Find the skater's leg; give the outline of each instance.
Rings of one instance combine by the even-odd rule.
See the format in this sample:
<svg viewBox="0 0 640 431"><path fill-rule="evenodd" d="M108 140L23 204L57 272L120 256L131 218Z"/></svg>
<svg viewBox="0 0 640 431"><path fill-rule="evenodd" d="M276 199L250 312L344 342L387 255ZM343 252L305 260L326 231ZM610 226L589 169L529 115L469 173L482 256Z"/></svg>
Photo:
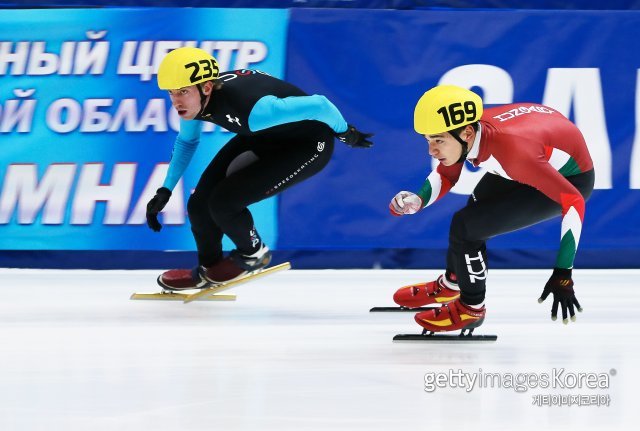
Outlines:
<svg viewBox="0 0 640 431"><path fill-rule="evenodd" d="M460 289L460 297L436 309L429 310L416 314L415 319L417 323L429 331L450 331L460 329L472 329L482 324L487 313L484 306L485 282L487 276L486 253L486 240L494 236L520 229L561 214L561 207L536 189L488 174L480 182L466 207L456 213L452 219L450 234L449 256L453 261ZM593 171L569 178L570 182L581 192L586 199L590 196L593 186Z"/></svg>
<svg viewBox="0 0 640 431"><path fill-rule="evenodd" d="M236 136L223 147L205 170L188 202L187 208L192 230L198 251L198 266L191 269L177 269L164 272L158 279L158 283L165 289L174 290L180 290L206 287L210 282L204 278L204 267L209 267L222 260L222 231L210 215L208 207L208 196L218 183L224 179L230 167L251 161L251 142L240 136Z"/></svg>
<svg viewBox="0 0 640 431"><path fill-rule="evenodd" d="M321 171L329 161L333 150L333 136L324 131L324 134L310 138L300 138L283 147L274 142L274 150L269 152L257 150L257 159L249 165L233 172L220 181L208 196L208 204L209 214L222 231L229 237L243 254L252 254L261 247L261 239L254 225L254 220L246 206L275 195ZM318 145L319 141L325 142L323 146Z"/></svg>
<svg viewBox="0 0 640 431"><path fill-rule="evenodd" d="M452 217L449 246L452 254L456 273L461 292L461 301L468 305L481 304L484 300L487 271L486 248L485 240L498 235L518 230L561 215L561 206L534 188L493 175L488 174L483 177L467 205ZM593 171L567 178L587 200L590 195L593 187Z"/></svg>
<svg viewBox="0 0 640 431"><path fill-rule="evenodd" d="M203 266L210 266L222 259L222 242L223 232L211 215L209 208L210 195L217 185L225 179L231 170L240 168L257 160L257 156L252 151L251 140L241 136L236 136L227 143L218 153L205 170L188 201L187 208L192 231L197 247L199 264Z"/></svg>

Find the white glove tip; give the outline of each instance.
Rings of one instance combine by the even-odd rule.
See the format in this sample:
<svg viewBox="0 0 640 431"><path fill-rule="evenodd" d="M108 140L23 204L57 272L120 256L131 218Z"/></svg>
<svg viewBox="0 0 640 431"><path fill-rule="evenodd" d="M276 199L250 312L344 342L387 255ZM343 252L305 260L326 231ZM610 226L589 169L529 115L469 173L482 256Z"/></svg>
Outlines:
<svg viewBox="0 0 640 431"><path fill-rule="evenodd" d="M542 298L538 298L537 302L538 300L538 303L542 303L543 301L543 299Z"/></svg>
<svg viewBox="0 0 640 431"><path fill-rule="evenodd" d="M567 325L569 322L569 320L567 319L563 319L563 324Z"/></svg>
<svg viewBox="0 0 640 431"><path fill-rule="evenodd" d="M570 316L572 317L570 318L572 322L575 322L577 320L575 314L574 316Z"/></svg>

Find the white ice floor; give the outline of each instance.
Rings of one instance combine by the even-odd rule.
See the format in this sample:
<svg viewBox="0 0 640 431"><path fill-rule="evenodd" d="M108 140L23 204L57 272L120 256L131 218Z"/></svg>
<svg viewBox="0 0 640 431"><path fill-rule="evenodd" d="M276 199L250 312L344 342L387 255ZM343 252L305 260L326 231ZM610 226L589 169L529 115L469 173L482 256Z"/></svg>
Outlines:
<svg viewBox="0 0 640 431"><path fill-rule="evenodd" d="M548 276L548 271L491 271L488 285L487 320L477 333L496 333L499 337L496 343L438 344L392 343L394 334L420 332L410 313L369 314L371 306L392 305L391 296L398 286L435 277L436 271L365 270L287 271L233 289L238 301L188 303L128 300L133 291L154 291L157 271L70 271L0 270L0 430L130 431L207 430L519 430L610 430L637 429L640 352L637 335L640 329L640 271L574 271L577 293L585 310L574 323L565 326L549 319L550 300L542 306L535 302ZM425 375L450 372L496 374L501 382L528 373L530 386L525 393L506 387L440 388L430 393L425 391ZM532 380L565 369L561 381L571 386L580 372L608 382L608 388L558 387L538 388ZM585 405L560 406L534 405L535 395L595 396L599 400L610 399L609 406Z"/></svg>

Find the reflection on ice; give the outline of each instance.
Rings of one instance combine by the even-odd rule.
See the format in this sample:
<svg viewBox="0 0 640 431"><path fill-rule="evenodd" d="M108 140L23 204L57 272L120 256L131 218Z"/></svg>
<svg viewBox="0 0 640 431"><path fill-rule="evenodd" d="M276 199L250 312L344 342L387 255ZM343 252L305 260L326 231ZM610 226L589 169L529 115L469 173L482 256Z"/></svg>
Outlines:
<svg viewBox="0 0 640 431"><path fill-rule="evenodd" d="M631 429L635 418L635 390L640 382L640 350L637 344L640 271L591 271L575 270L576 292L585 310L575 323L565 325L550 320L550 302L540 305L536 301L549 275L544 271L492 271L488 282L487 321L475 332L498 334L496 343L446 344L392 343L395 333L420 333L411 313L368 313L372 306L393 305L390 297L397 287L436 276L434 271L369 270L339 271L287 271L230 290L238 297L236 302L213 302L129 301L131 292L155 290L155 271L62 271L0 270L1 301L0 306L0 428L6 430L155 430L348 430L443 429L451 426L481 429ZM544 378L562 372L564 386L542 385ZM582 378L580 386L573 386L573 375L595 375ZM432 376L440 376L440 386L429 385ZM562 400L590 400L561 406ZM615 278L615 296L607 288Z"/></svg>

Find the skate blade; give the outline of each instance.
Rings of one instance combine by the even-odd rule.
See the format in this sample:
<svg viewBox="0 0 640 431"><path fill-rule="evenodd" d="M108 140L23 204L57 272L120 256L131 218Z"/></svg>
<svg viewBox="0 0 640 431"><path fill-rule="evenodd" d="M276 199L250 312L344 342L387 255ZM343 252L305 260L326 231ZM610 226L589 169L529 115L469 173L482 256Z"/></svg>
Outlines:
<svg viewBox="0 0 640 431"><path fill-rule="evenodd" d="M226 283L218 284L201 290L192 294L186 296L183 301L184 303L188 303L208 295L214 295L220 292L231 288L246 282L278 271L287 270L291 268L290 262L286 262L284 263L263 269Z"/></svg>
<svg viewBox="0 0 640 431"><path fill-rule="evenodd" d="M455 343L460 342L493 341L497 341L497 335L475 335L433 334L429 335L417 334L398 334L393 337L393 341L407 341L430 342L451 342Z"/></svg>
<svg viewBox="0 0 640 431"><path fill-rule="evenodd" d="M428 307L418 307L414 308L402 307L403 306L397 307L374 307L369 310L369 312L416 312L425 311L436 308L440 308L441 305L437 304L432 305L434 306Z"/></svg>
<svg viewBox="0 0 640 431"><path fill-rule="evenodd" d="M190 294L175 292L160 292L156 293L135 293L131 295L130 300L151 300L174 301L183 301ZM208 301L236 301L236 295L211 295L199 298L199 300Z"/></svg>

